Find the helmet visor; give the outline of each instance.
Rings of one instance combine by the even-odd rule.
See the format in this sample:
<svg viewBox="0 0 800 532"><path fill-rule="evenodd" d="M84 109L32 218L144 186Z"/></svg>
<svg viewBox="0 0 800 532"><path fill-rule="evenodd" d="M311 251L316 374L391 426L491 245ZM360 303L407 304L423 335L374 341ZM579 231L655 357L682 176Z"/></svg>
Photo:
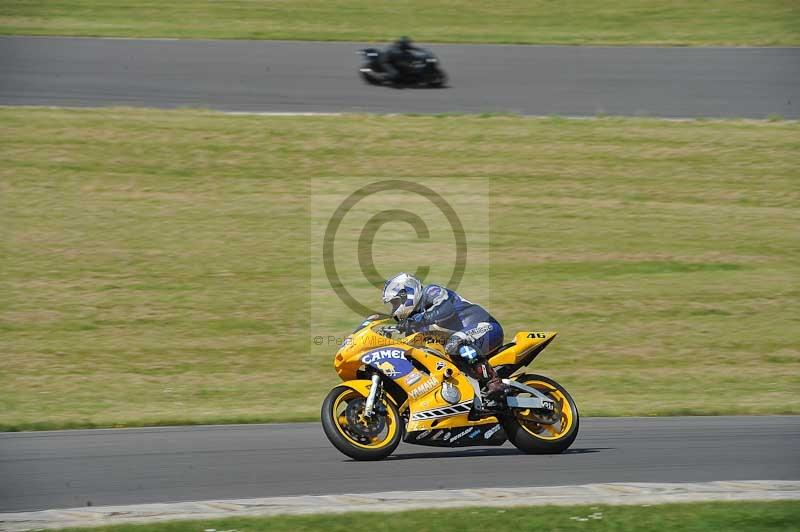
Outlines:
<svg viewBox="0 0 800 532"><path fill-rule="evenodd" d="M394 315L397 310L404 304L406 299L404 295L398 295L386 302L387 309L390 314Z"/></svg>

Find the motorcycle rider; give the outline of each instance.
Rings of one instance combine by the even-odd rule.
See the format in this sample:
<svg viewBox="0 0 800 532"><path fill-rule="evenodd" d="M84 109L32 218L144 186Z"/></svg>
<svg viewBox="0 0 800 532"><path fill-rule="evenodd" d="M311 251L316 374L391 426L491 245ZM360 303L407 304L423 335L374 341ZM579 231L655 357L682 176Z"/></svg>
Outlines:
<svg viewBox="0 0 800 532"><path fill-rule="evenodd" d="M410 38L406 36L402 36L383 51L380 56L380 63L385 75L384 79L392 83L400 82L403 72L409 70L409 65L414 59L413 51L422 51L421 48L414 46Z"/></svg>
<svg viewBox="0 0 800 532"><path fill-rule="evenodd" d="M503 344L503 331L499 323L482 307L465 299L455 292L439 285L431 284L424 286L421 281L412 275L405 273L399 273L385 282L382 297L384 304L391 304L391 314L407 332L428 332L433 326L450 334L444 349L453 360L460 359L464 361L472 374L485 388L489 399L501 399L508 391L508 387L503 383L485 356Z"/></svg>

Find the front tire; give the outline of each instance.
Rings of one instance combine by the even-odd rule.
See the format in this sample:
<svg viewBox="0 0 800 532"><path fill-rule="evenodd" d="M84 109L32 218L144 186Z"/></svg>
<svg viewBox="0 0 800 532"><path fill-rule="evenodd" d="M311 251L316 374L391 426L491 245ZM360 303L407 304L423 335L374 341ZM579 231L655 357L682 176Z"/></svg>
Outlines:
<svg viewBox="0 0 800 532"><path fill-rule="evenodd" d="M521 383L534 388L554 400L556 407L553 418L556 422L552 424L537 423L535 414L529 410L513 409L510 415L505 419L503 424L509 439L513 445L522 451L529 454L555 454L562 453L573 443L577 436L579 425L579 416L577 407L574 401L564 387L548 377L530 374L519 375L515 380Z"/></svg>
<svg viewBox="0 0 800 532"><path fill-rule="evenodd" d="M446 88L448 84L448 76L444 72L440 72L439 78L431 85L435 88Z"/></svg>
<svg viewBox="0 0 800 532"><path fill-rule="evenodd" d="M359 392L346 386L338 386L330 391L322 404L321 417L323 429L328 439L339 451L353 459L361 461L380 460L390 455L401 441L403 432L401 418L397 408L392 401L385 397L376 403L375 411L370 419L363 418L364 403L367 399Z"/></svg>

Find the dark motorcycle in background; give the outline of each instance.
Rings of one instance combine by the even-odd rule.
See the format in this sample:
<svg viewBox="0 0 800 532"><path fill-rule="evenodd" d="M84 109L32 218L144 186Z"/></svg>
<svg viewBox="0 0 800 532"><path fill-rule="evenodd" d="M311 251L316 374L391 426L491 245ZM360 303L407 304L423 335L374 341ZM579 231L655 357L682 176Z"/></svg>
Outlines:
<svg viewBox="0 0 800 532"><path fill-rule="evenodd" d="M364 62L359 70L359 74L366 83L374 85L394 85L439 88L446 86L448 78L446 73L441 69L438 58L430 51L426 49L415 50L411 52L411 60L402 65L395 65L399 73L398 79L392 81L388 80L381 62L381 50L374 48L359 50L359 54L363 56Z"/></svg>

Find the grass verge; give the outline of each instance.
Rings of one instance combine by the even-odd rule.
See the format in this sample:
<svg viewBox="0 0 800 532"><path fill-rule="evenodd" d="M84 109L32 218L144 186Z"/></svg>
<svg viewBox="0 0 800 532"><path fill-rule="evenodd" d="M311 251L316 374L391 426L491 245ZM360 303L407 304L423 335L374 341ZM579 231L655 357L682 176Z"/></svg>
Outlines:
<svg viewBox="0 0 800 532"><path fill-rule="evenodd" d="M6 0L0 6L0 33L22 35L48 35L254 39L382 41L407 33L420 41L478 43L509 43L610 45L715 45L800 46L800 13L792 0L711 0L704 2L678 0L666 3L658 0L609 0L600 3L588 0L561 2L510 0L488 3L460 0L433 3L414 0L403 2L352 0L275 0L264 2L237 0L206 2L179 0L166 3L149 0L133 3L81 0L46 2L38 0Z"/></svg>
<svg viewBox="0 0 800 532"><path fill-rule="evenodd" d="M476 532L489 529L531 531L546 530L556 532L581 531L639 531L666 530L678 532L738 532L743 530L780 531L795 530L800 514L800 505L795 501L743 502L682 504L631 506L583 506L567 507L549 506L500 509L494 508L466 508L462 509L414 511L395 513L353 513L338 515L299 516L256 518L234 518L218 520L164 522L150 525L126 525L97 527L90 530L114 532L141 532L154 531L175 532L205 530L237 532L265 531L278 532L312 531L349 532L355 530L372 530L382 532L415 530L422 531L443 531Z"/></svg>
<svg viewBox="0 0 800 532"><path fill-rule="evenodd" d="M800 150L800 125L794 122L627 119L564 120L501 116L409 116L259 117L192 111L1 108L0 227L0 428L15 429L314 419L325 393L338 381L331 367L334 346L313 352L310 339L318 328L348 333L356 320L331 307L321 323L310 323L320 287L311 282L310 219L314 208L309 184L322 179L348 186L369 179L404 178L429 184L488 181L489 238L473 264L485 273L485 286L461 288L466 297L479 288L492 296L483 301L511 334L514 330L559 330L561 335L532 368L565 384L584 415L800 414L800 354L797 337L800 308L800 191L796 157ZM378 270L388 272L405 263L398 255L378 257ZM378 292L365 284L358 293L377 302ZM341 266L343 275L359 273L358 265ZM381 233L385 241L403 233Z"/></svg>

